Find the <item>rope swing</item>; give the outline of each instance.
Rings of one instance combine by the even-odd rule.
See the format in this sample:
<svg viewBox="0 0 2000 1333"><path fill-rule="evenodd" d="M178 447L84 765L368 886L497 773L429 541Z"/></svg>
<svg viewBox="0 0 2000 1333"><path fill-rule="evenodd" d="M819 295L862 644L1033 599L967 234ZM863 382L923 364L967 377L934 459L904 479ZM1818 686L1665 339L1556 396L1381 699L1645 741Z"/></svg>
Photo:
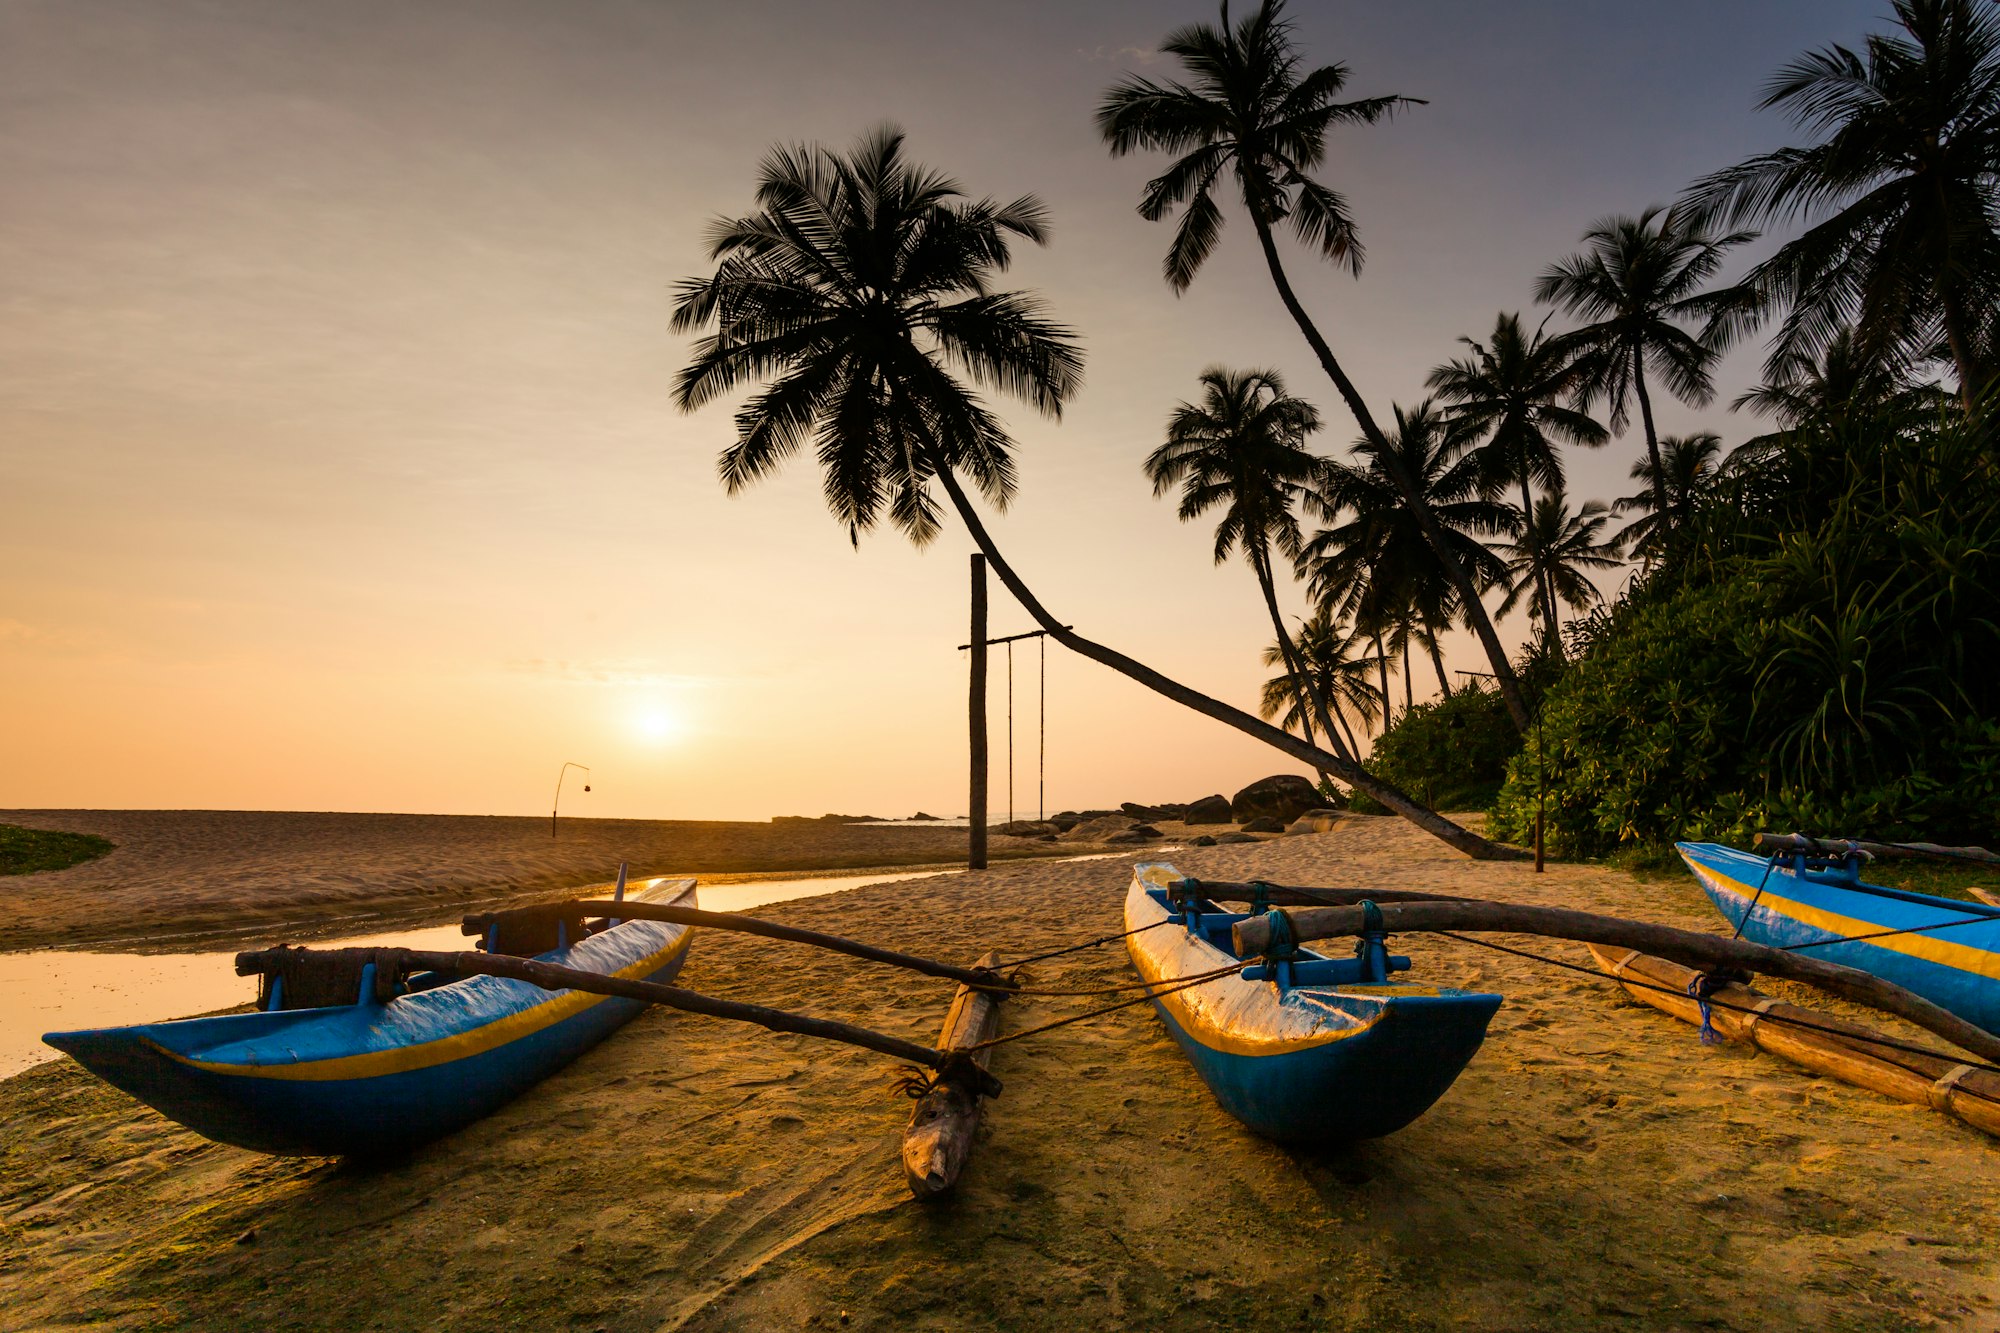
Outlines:
<svg viewBox="0 0 2000 1333"><path fill-rule="evenodd" d="M1040 639L1038 667L1038 783L1037 821L1046 820L1046 733L1047 631L1037 630L985 640L986 647L1004 646L1006 650L1008 823L1016 820L1014 643L1026 639ZM972 644L959 645L960 652L969 649Z"/></svg>

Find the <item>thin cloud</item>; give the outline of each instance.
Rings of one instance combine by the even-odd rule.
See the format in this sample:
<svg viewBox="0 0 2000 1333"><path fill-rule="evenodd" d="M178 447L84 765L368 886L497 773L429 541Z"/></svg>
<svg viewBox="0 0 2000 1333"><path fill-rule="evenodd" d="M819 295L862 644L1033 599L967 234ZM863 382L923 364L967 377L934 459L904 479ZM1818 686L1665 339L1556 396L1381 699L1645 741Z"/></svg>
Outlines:
<svg viewBox="0 0 2000 1333"><path fill-rule="evenodd" d="M1152 65L1162 59L1162 53L1156 49L1136 46L1113 47L1099 46L1090 50L1078 49L1078 54L1092 63Z"/></svg>

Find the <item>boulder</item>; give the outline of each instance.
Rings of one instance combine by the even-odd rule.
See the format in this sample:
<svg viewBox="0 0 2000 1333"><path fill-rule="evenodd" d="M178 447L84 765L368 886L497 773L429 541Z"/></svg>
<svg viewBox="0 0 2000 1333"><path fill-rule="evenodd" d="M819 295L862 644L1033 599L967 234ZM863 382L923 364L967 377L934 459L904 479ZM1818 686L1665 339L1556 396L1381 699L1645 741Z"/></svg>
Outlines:
<svg viewBox="0 0 2000 1333"><path fill-rule="evenodd" d="M1288 823L1306 811L1323 805L1321 795L1312 782L1298 775L1282 774L1260 779L1238 792L1231 801L1233 819L1240 824L1261 817L1275 818L1281 824Z"/></svg>
<svg viewBox="0 0 2000 1333"><path fill-rule="evenodd" d="M1354 817L1345 811L1323 808L1304 812L1284 830L1290 835L1332 832L1341 821Z"/></svg>
<svg viewBox="0 0 2000 1333"><path fill-rule="evenodd" d="M942 818L922 811L918 811L910 817L911 822L937 822Z"/></svg>
<svg viewBox="0 0 2000 1333"><path fill-rule="evenodd" d="M1240 832L1252 834L1264 834L1283 833L1286 828L1285 822L1269 815L1254 818L1241 825Z"/></svg>
<svg viewBox="0 0 2000 1333"><path fill-rule="evenodd" d="M1217 845L1217 840L1215 836L1203 834L1189 840L1189 845L1205 847Z"/></svg>
<svg viewBox="0 0 2000 1333"><path fill-rule="evenodd" d="M1047 821L1059 833L1066 833L1082 822L1081 818L1073 812L1066 812L1052 817Z"/></svg>
<svg viewBox="0 0 2000 1333"><path fill-rule="evenodd" d="M1215 844L1220 845L1250 843L1260 841L1255 837L1246 833L1232 831L1215 836Z"/></svg>
<svg viewBox="0 0 2000 1333"><path fill-rule="evenodd" d="M1136 821L1121 814L1112 814L1081 821L1062 834L1061 841L1083 843L1100 843L1108 841L1113 835L1126 832L1135 827Z"/></svg>
<svg viewBox="0 0 2000 1333"><path fill-rule="evenodd" d="M1113 833L1100 840L1107 845L1121 845L1150 842L1163 836L1156 830L1144 825L1135 825L1128 829Z"/></svg>
<svg viewBox="0 0 2000 1333"><path fill-rule="evenodd" d="M1206 824L1227 824L1233 821L1231 801L1219 794L1204 797L1187 805L1184 812L1184 822L1191 825Z"/></svg>
<svg viewBox="0 0 2000 1333"><path fill-rule="evenodd" d="M1016 820L1009 822L1005 822L993 827L991 832L1007 836L1040 838L1045 835L1053 835L1059 831L1054 823L1028 820Z"/></svg>

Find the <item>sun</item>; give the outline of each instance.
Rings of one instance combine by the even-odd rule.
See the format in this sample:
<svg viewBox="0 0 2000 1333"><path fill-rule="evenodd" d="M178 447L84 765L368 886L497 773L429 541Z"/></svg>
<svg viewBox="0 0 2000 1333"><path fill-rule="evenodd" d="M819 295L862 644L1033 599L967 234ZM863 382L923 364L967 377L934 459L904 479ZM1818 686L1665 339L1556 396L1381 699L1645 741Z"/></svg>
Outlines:
<svg viewBox="0 0 2000 1333"><path fill-rule="evenodd" d="M682 720L669 710L659 705L647 705L634 712L629 720L633 736L642 743L657 745L668 742L678 737L684 729Z"/></svg>

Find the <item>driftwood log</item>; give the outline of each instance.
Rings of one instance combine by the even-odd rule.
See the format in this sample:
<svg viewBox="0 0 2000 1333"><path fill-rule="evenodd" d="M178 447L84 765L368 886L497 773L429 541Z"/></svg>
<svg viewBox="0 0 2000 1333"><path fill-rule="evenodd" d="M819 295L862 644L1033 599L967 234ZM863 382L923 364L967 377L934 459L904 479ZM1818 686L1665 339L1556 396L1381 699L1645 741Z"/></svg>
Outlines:
<svg viewBox="0 0 2000 1333"><path fill-rule="evenodd" d="M1975 1068L1945 1055L1919 1053L1884 1044L1884 1035L1839 1017L1776 1001L1740 984L1729 983L1711 992L1710 1022L1715 1031L1729 1040L1749 1043L1802 1066L1910 1104L1931 1106L1991 1135L2000 1136L2000 1074ZM1590 951L1604 971L1624 982L1632 996L1691 1024L1702 1021L1697 1001L1687 990L1697 973L1678 964L1632 951L1591 944Z"/></svg>
<svg viewBox="0 0 2000 1333"><path fill-rule="evenodd" d="M1804 955L1724 937L1578 911L1521 904L1464 900L1388 903L1378 907L1382 928L1393 934L1420 931L1502 932L1540 936L1639 951L1702 970L1742 969L1802 982L1849 1000L1893 1013L1991 1062L2000 1062L2000 1038L1928 1001L1872 974ZM1367 928L1362 907L1308 907L1289 914L1299 940L1359 935ZM1231 938L1240 957L1263 955L1273 942L1269 917L1252 917L1234 924Z"/></svg>
<svg viewBox="0 0 2000 1333"><path fill-rule="evenodd" d="M874 947L848 939L734 913L709 911L666 904L616 900L585 899L464 916L461 930L468 935L483 935L488 926L511 919L554 916L575 921L594 917L655 921L731 931L812 946L975 986L1006 986L1010 984L996 972L958 967L922 957Z"/></svg>
<svg viewBox="0 0 2000 1333"><path fill-rule="evenodd" d="M962 1074L963 1066L986 1070L991 1051L978 1051L963 1058L960 1066L947 1067L917 1102L903 1137L901 1153L909 1188L918 1199L938 1197L952 1190L971 1152L981 1112L981 1091L975 1080ZM939 1037L939 1049L948 1055L981 1044L999 1035L1001 994L961 985L954 995ZM976 970L997 968L999 954L990 952L977 961Z"/></svg>
<svg viewBox="0 0 2000 1333"><path fill-rule="evenodd" d="M393 968L400 974L428 971L457 976L490 975L521 981L550 990L576 990L637 1000L689 1012L753 1024L770 1030L842 1042L938 1070L965 1063L946 1052L835 1020L816 1018L757 1005L719 999L674 986L604 975L502 954L391 949L368 949L379 976ZM236 974L249 975L279 967L304 950L247 951L236 956ZM965 1076L986 1095L997 1094L1000 1084L976 1065Z"/></svg>

